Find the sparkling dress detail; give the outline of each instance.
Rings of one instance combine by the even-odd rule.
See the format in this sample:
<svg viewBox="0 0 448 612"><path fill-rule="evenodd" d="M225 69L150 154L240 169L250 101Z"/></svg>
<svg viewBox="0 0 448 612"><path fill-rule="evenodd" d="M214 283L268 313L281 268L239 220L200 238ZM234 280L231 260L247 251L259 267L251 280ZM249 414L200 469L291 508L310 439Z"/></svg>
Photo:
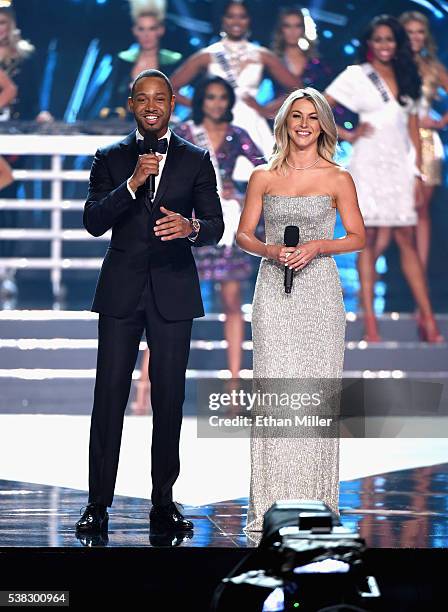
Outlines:
<svg viewBox="0 0 448 612"><path fill-rule="evenodd" d="M346 318L341 285L335 259L330 255L319 255L300 271L295 272L292 293L286 294L284 290L284 266L270 259L262 258L255 288L252 316L253 356L253 380L274 379L288 379L300 382L307 378L340 382L343 369ZM276 435L272 429L272 438L268 429L267 434L251 436L251 470L249 502L246 531L262 531L263 516L275 501L283 499L313 499L322 501L338 514L339 484L339 437L294 437ZM267 244L283 244L284 228L288 225L297 225L300 231L299 244L318 239L333 239L336 215L332 197L328 195L290 196L264 194L263 202Z"/></svg>
<svg viewBox="0 0 448 612"><path fill-rule="evenodd" d="M437 186L442 184L442 162L444 158L444 148L437 130L420 127L420 133L422 152L422 171L426 178L426 185L431 186ZM436 68L435 67L428 69L423 76L422 91L422 96L419 111L419 117L422 118L430 115L432 103L438 98L438 91L439 81Z"/></svg>
<svg viewBox="0 0 448 612"><path fill-rule="evenodd" d="M208 246L193 250L200 279L214 281L246 280L252 275L253 265L253 257L243 251L234 242L230 245L216 246ZM251 163L252 167L265 163L265 159L261 152L244 129L229 124L223 142L215 152L220 178L219 184L229 192L233 193L235 199L241 200L240 194L234 189L233 174L237 159L243 156ZM187 121L177 126L175 130L178 135L202 147L195 137L194 125L192 121ZM224 194L220 193L221 199Z"/></svg>

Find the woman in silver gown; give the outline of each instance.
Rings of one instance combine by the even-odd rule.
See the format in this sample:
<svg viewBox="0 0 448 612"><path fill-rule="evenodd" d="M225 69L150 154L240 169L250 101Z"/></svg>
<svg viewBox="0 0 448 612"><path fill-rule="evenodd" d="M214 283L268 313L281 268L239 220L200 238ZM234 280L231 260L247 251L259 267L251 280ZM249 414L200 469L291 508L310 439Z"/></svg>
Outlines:
<svg viewBox="0 0 448 612"><path fill-rule="evenodd" d="M333 161L337 140L337 132L332 112L324 97L314 88L294 90L284 102L275 119L274 132L276 144L268 164L255 169L250 178L244 207L237 234L237 242L242 249L261 258L253 303L252 320L253 342L253 380L264 383L263 392L283 378L302 385L311 379L339 381L342 376L345 341L345 312L338 270L332 254L357 251L364 247L365 230L353 181L349 173ZM251 474L249 503L246 531L262 531L263 515L275 501L283 499L311 499L323 501L338 515L339 481L339 437L320 435L322 428L312 427L312 438L308 432L283 428L281 435L270 425L263 432L252 426L251 437ZM300 238L297 247L284 247L284 228L289 225L299 226ZM285 266L293 270L294 281L291 293L286 293L283 286ZM342 239L333 239L337 209L347 234ZM255 231L262 212L265 220L266 244L256 238Z"/></svg>

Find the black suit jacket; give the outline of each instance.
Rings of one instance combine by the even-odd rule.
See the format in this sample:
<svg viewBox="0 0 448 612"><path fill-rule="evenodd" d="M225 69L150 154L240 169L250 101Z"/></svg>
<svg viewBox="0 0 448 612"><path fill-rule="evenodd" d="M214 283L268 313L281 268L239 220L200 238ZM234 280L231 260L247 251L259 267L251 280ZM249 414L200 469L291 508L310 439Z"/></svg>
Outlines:
<svg viewBox="0 0 448 612"><path fill-rule="evenodd" d="M224 228L221 205L216 187L216 179L209 153L172 133L163 171L152 207L144 199L144 187L138 188L135 201L127 189L126 181L133 173L138 157L136 138L134 130L124 140L97 151L92 164L88 195L84 208L83 225L92 236L100 236L112 227L112 237L101 268L91 310L111 316L122 317L129 315L136 309L148 275L151 275L156 303L161 315L168 320L184 320L204 316L197 270L191 248L206 245L215 245L221 238ZM155 220L164 216L160 211L160 204L187 217L192 217L193 208L201 226L198 237L194 243L186 238L163 241L154 235Z"/></svg>

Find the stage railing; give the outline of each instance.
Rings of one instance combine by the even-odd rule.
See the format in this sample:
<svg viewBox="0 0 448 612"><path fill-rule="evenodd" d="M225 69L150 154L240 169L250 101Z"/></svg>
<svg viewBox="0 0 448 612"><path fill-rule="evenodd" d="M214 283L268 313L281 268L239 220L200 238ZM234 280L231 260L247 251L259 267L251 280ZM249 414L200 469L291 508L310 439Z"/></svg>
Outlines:
<svg viewBox="0 0 448 612"><path fill-rule="evenodd" d="M110 240L110 231L98 238L93 238L84 228L76 229L63 229L63 213L67 211L83 210L84 200L69 200L63 198L63 183L67 181L88 182L89 170L63 169L63 157L84 155L93 156L97 148L105 146L122 138L124 135L92 135L78 134L74 135L8 134L0 134L0 155L51 156L51 169L41 170L13 170L14 179L18 181L30 181L39 180L51 182L50 199L0 199L0 211L9 210L27 211L31 210L50 211L50 227L46 229L22 228L0 228L0 240L24 241L29 240L50 241L50 257L0 257L0 268L13 269L50 269L53 297L57 301L60 295L63 270L74 269L99 269L103 258L89 257L62 257L63 243L69 241Z"/></svg>

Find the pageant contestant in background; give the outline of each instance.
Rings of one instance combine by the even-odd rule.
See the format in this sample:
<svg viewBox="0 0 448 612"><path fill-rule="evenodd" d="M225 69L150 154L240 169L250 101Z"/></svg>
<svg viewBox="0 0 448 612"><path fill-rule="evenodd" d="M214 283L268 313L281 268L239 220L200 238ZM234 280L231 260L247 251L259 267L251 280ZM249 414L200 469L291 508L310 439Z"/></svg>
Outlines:
<svg viewBox="0 0 448 612"><path fill-rule="evenodd" d="M190 83L202 72L222 77L235 89L236 102L233 111L235 125L247 130L251 138L267 158L271 154L274 141L271 130L265 117L265 109L255 99L265 68L273 78L289 91L297 87L297 78L289 72L276 55L267 49L249 42L250 16L246 3L232 1L227 3L222 19L222 39L191 56L172 75L173 86L177 92L183 86ZM177 93L177 102L190 106L192 101ZM250 167L244 178L247 180L250 173ZM242 175L237 178L244 179Z"/></svg>
<svg viewBox="0 0 448 612"><path fill-rule="evenodd" d="M185 376L190 347L192 320L204 314L197 272L191 248L218 243L224 228L214 169L208 152L192 145L179 137L168 128L174 102L172 86L165 74L155 70L141 72L134 83L129 101L137 126L124 140L97 151L92 166L88 196L84 210L83 223L90 235L99 236L112 228L112 238L102 266L96 289L92 310L99 313L98 332L98 354L89 448L89 493L88 504L76 526L78 534L91 534L107 530L108 518L107 507L112 505L119 459L123 420L143 329L151 350L150 370L152 409L151 475L152 479L150 526L152 531L191 530L193 524L183 516L178 504L174 503L172 488L180 472L179 445L185 389ZM145 154L143 134L152 136L157 154ZM149 175L155 175L155 193L151 194L145 184Z"/></svg>
<svg viewBox="0 0 448 612"><path fill-rule="evenodd" d="M443 148L438 131L448 126L448 113L445 113L438 121L430 117L431 106L438 97L437 89L441 88L448 93L448 71L437 57L436 46L430 31L428 19L421 13L412 11L400 15L400 21L405 28L410 40L412 51L422 79L422 97L419 112L420 135L422 146L422 172L425 178L423 185L423 204L418 208L417 237L417 249L424 268L427 271L430 246L430 212L429 208L435 187L442 184L442 170Z"/></svg>
<svg viewBox="0 0 448 612"><path fill-rule="evenodd" d="M317 39L312 40L306 39L304 16L300 8L291 7L280 9L273 35L272 50L282 61L291 73L295 75L298 80L302 81L312 59L316 57Z"/></svg>
<svg viewBox="0 0 448 612"><path fill-rule="evenodd" d="M383 14L372 21L361 41L360 52L361 64L347 67L326 89L326 96L332 107L338 103L359 115L360 125L352 132L339 128L340 135L354 143L350 170L356 185L360 207L367 230L366 248L359 254L358 263L365 328L365 340L372 342L380 341L373 305L375 274L375 249L378 227L392 228L393 236L399 248L402 271L409 285L420 312L419 329L423 338L430 342L442 342L443 338L439 332L430 303L425 276L415 245L416 207L421 205L422 195L421 148L418 127L418 106L421 90L421 81L410 48L407 34L397 19ZM417 154L412 157L412 146Z"/></svg>
<svg viewBox="0 0 448 612"><path fill-rule="evenodd" d="M4 71L11 80L17 89L16 94L12 101L6 105L0 103L0 120L12 119L17 120L35 120L41 122L53 120L51 114L46 110L39 111L39 96L40 84L39 73L34 58L35 47L22 38L20 31L17 27L14 11L9 7L0 7L0 71Z"/></svg>
<svg viewBox="0 0 448 612"><path fill-rule="evenodd" d="M10 108L17 95L17 88L9 77L6 72L0 69L0 121L7 121L10 116ZM11 168L5 159L0 156L0 191L13 184L13 177ZM11 228L16 224L17 212L13 211L3 210L0 219L0 227ZM14 255L15 242L3 240L0 243L0 257L8 257ZM0 267L0 284L5 276L6 270ZM2 20L7 21L0 11L0 37L2 32ZM2 197L9 197L3 191Z"/></svg>
<svg viewBox="0 0 448 612"><path fill-rule="evenodd" d="M349 173L333 161L337 140L337 133L332 111L322 94L311 87L295 91L285 100L276 117L274 130L276 145L268 164L254 170L250 180L237 236L238 245L249 253L262 257L253 300L252 322L253 338L253 375L258 384L263 379L290 379L298 383L307 379L338 381L342 377L344 355L346 316L338 270L332 254L361 250L364 246L365 232L354 185ZM266 432L251 436L251 473L249 505L246 530L261 531L264 514L275 501L281 499L319 499L339 515L339 438L321 436L321 431L314 436L277 437L273 427ZM297 226L301 234L296 247L284 247L284 230L287 225ZM285 264L294 271L294 281L291 293L286 293L284 287ZM333 239L336 216L337 209L347 234L341 239ZM255 231L262 211L265 219L266 244L256 238Z"/></svg>
<svg viewBox="0 0 448 612"><path fill-rule="evenodd" d="M144 70L151 69L156 69L160 70L169 76L182 57L180 53L171 50L160 48L160 42L165 33L164 23L166 4L166 0L129 0L133 24L132 32L136 41L127 49L119 52L115 60L112 77L114 83L108 108L102 109L101 113L102 117L106 117L111 113L123 117L128 114L127 101L132 83L138 74Z"/></svg>
<svg viewBox="0 0 448 612"><path fill-rule="evenodd" d="M310 32L305 31L305 17L300 7L287 7L280 10L274 31L271 49L281 60L290 72L296 76L297 80L296 87L312 86L320 91L328 83L330 72L329 68L323 64L317 53L318 41L313 20L309 15L308 19ZM274 85L276 98L265 106L266 111L276 113L288 94L275 82Z"/></svg>
<svg viewBox="0 0 448 612"><path fill-rule="evenodd" d="M0 121L19 120L35 120L41 123L49 122L53 119L52 115L46 110L39 111L39 101L40 77L34 54L35 50L34 46L22 38L20 30L17 28L15 14L11 7L0 7ZM23 255L22 248L26 248L26 244L16 241L1 241L0 254L5 257ZM7 182L2 183L4 190L2 194L3 198L17 198L18 185L9 180L8 163L4 160L2 164L3 174ZM1 226L10 228L17 227L22 212L15 210L7 210L2 213ZM35 160L25 156L20 156L14 164L14 168L34 167ZM33 189L33 183L25 182L26 190ZM24 223L29 225L29 220Z"/></svg>
<svg viewBox="0 0 448 612"><path fill-rule="evenodd" d="M17 88L5 70L0 69L0 121L6 121L10 119L11 112L10 110L16 98L17 94ZM0 15L0 24L1 22L1 13Z"/></svg>
<svg viewBox="0 0 448 612"><path fill-rule="evenodd" d="M250 138L246 131L232 124L232 110L235 100L233 89L227 82L219 77L206 77L195 89L192 104L192 119L174 128L176 133L187 140L209 151L217 179L218 191L221 198L225 228L223 237L217 247L204 247L194 252L200 279L219 282L223 310L226 317L224 325L225 338L227 342L228 365L232 378L239 378L242 359L242 344L244 337L244 322L241 310L241 282L248 279L252 272L252 258L238 247L235 242L235 235L241 212L241 195L237 190L232 177L237 159L241 156L247 158L254 167L266 162L263 155ZM136 400L132 406L133 413L146 414L149 408L149 379L147 375L149 353L148 349L143 359Z"/></svg>

